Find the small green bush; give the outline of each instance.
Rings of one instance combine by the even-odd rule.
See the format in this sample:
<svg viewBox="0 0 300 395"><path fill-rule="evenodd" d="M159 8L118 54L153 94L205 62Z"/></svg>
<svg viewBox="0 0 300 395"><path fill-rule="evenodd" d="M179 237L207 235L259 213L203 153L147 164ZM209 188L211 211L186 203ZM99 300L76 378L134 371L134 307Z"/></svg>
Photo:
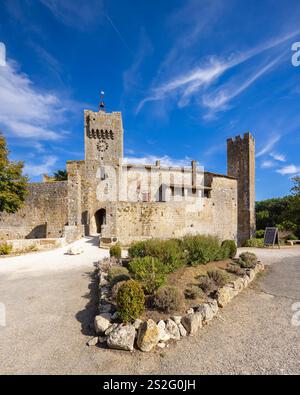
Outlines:
<svg viewBox="0 0 300 395"><path fill-rule="evenodd" d="M203 275L196 278L199 279L199 286L202 290L204 292L208 294L215 290L215 284L213 280L206 275Z"/></svg>
<svg viewBox="0 0 300 395"><path fill-rule="evenodd" d="M223 287L227 283L231 280L230 279L227 272L223 271L218 269L216 270L209 270L207 273L208 277L213 280L215 284L219 287Z"/></svg>
<svg viewBox="0 0 300 395"><path fill-rule="evenodd" d="M9 244L5 242L0 244L0 255L7 255L11 253L12 251L12 245Z"/></svg>
<svg viewBox="0 0 300 395"><path fill-rule="evenodd" d="M165 280L165 270L164 266L159 259L148 256L141 258L134 258L129 264L129 269L132 274L136 280L140 281L144 289L147 294L151 295L160 287L164 284Z"/></svg>
<svg viewBox="0 0 300 395"><path fill-rule="evenodd" d="M244 244L244 247L249 247L247 248L253 247L260 248L264 247L264 239L256 238L252 238L247 240L246 240Z"/></svg>
<svg viewBox="0 0 300 395"><path fill-rule="evenodd" d="M114 257L118 259L121 259L122 249L121 250L121 245L119 243L115 243L117 244L111 246L109 251L110 255L110 257Z"/></svg>
<svg viewBox="0 0 300 395"><path fill-rule="evenodd" d="M195 236L185 236L183 239L183 247L187 254L187 263L193 266L201 264L205 264L211 261L221 260L225 258L225 249L222 248L219 241L217 237L211 236L197 235Z"/></svg>
<svg viewBox="0 0 300 395"><path fill-rule="evenodd" d="M197 286L193 285L195 286L191 286L187 288L186 289L184 293L185 297L185 298L189 299L193 299L193 300L198 298L203 297L204 293L202 289L198 286Z"/></svg>
<svg viewBox="0 0 300 395"><path fill-rule="evenodd" d="M262 230L257 230L255 235L257 239L258 238L259 239L264 238L265 234L265 230L261 229Z"/></svg>
<svg viewBox="0 0 300 395"><path fill-rule="evenodd" d="M165 272L168 273L173 272L181 266L185 264L185 254L181 244L183 243L180 240L176 239L160 240L162 239L151 239L149 240L136 242L131 245L128 251L129 256L133 258L137 257L142 258L148 256L159 259L165 267Z"/></svg>
<svg viewBox="0 0 300 395"><path fill-rule="evenodd" d="M224 240L222 243L222 248L224 248L226 252L225 254L227 258L229 258L233 259L235 256L237 252L237 248L236 244L234 240Z"/></svg>
<svg viewBox="0 0 300 395"><path fill-rule="evenodd" d="M130 278L128 270L124 267L120 266L113 266L109 269L108 274L108 279L111 284L115 284L121 281L125 281L129 279Z"/></svg>
<svg viewBox="0 0 300 395"><path fill-rule="evenodd" d="M178 289L178 288L171 286L166 286L158 290L155 296L154 301L155 306L159 309L167 313L169 313L173 311L179 310L182 304L183 300L182 294L181 293Z"/></svg>
<svg viewBox="0 0 300 395"><path fill-rule="evenodd" d="M279 224L277 226L280 231L288 231L295 232L297 229L297 224L291 221L287 220L286 220Z"/></svg>
<svg viewBox="0 0 300 395"><path fill-rule="evenodd" d="M136 242L133 242L130 247L129 246L128 253L129 257L134 258L140 257L144 257L148 254L146 254L146 249L145 245L146 241L140 241Z"/></svg>
<svg viewBox="0 0 300 395"><path fill-rule="evenodd" d="M243 268L254 268L256 265L258 260L255 254L250 252L246 252L239 255L239 263L242 269Z"/></svg>
<svg viewBox="0 0 300 395"><path fill-rule="evenodd" d="M234 274L238 276L242 276L246 273L245 270L238 265L236 264L231 264L231 266L230 264L226 270L230 273Z"/></svg>
<svg viewBox="0 0 300 395"><path fill-rule="evenodd" d="M140 283L134 280L128 280L119 288L117 296L117 310L119 315L123 322L129 322L133 321L141 316L144 311L144 307L145 301L144 293Z"/></svg>

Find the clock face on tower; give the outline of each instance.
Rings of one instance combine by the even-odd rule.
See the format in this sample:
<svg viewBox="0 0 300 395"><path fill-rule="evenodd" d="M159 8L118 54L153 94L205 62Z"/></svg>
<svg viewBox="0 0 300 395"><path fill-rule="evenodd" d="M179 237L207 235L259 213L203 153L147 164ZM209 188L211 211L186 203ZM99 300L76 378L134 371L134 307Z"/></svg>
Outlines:
<svg viewBox="0 0 300 395"><path fill-rule="evenodd" d="M108 148L108 143L104 140L99 140L97 144L97 148L99 152L105 152Z"/></svg>

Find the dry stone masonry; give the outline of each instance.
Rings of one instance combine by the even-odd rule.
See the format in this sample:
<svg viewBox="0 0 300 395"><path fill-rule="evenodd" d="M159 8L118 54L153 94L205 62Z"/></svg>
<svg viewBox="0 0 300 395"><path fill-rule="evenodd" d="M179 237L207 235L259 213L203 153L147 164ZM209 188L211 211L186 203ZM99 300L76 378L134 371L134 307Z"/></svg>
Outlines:
<svg viewBox="0 0 300 395"><path fill-rule="evenodd" d="M43 177L46 182L31 184L25 206L15 214L0 214L0 238L6 240L12 239L64 237L70 242L84 235L100 234L101 245L105 246L118 242L127 245L134 240L156 237L167 238L199 233L216 235L221 239L234 239L240 244L251 236L255 229L254 197L255 159L255 146L253 137L248 133L243 136L228 140L228 174L224 175L208 172L201 168L193 160L190 167L176 167L164 166L158 161L154 164L132 164L123 162L123 127L121 112L106 113L102 108L100 112L84 111L84 135L85 151L84 160L67 161L68 182L49 182L49 178Z"/></svg>
<svg viewBox="0 0 300 395"><path fill-rule="evenodd" d="M99 289L99 313L95 318L95 331L97 336L87 341L89 346L98 344L99 342L104 343L110 348L129 351L133 351L135 346L140 350L144 352L154 351L156 347L160 348L164 348L169 345L173 341L178 341L182 338L188 336L195 336L202 327L210 323L217 314L220 308L224 308L230 301L247 287L254 279L256 275L264 270L264 265L258 262L254 268L246 270L245 275L219 288L214 298L208 298L206 302L191 309L181 316L172 316L167 319L156 322L151 319L143 321L138 319L132 324L123 324L119 322L117 313L113 312L114 306L110 304L110 288L107 281L108 269L102 262L98 262L98 267Z"/></svg>

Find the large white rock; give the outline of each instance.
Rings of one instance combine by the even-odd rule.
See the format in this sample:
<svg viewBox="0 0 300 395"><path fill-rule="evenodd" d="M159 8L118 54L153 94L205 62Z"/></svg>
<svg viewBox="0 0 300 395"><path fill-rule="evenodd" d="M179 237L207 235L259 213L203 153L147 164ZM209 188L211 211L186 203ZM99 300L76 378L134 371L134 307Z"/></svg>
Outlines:
<svg viewBox="0 0 300 395"><path fill-rule="evenodd" d="M213 299L209 298L206 303L210 306L215 316L217 314L219 309L217 300L215 299Z"/></svg>
<svg viewBox="0 0 300 395"><path fill-rule="evenodd" d="M148 352L152 350L158 344L159 338L159 333L158 328L156 324L152 319L149 319L146 321L139 327L137 339L137 344L138 346L141 351Z"/></svg>
<svg viewBox="0 0 300 395"><path fill-rule="evenodd" d="M202 314L202 320L203 324L206 324L213 319L214 315L215 315L213 310L211 306L207 303L205 303L198 306L196 311Z"/></svg>
<svg viewBox="0 0 300 395"><path fill-rule="evenodd" d="M117 349L129 351L133 351L136 331L133 325L125 325L121 324L111 332L109 334L107 338L107 343L108 347L115 349Z"/></svg>
<svg viewBox="0 0 300 395"><path fill-rule="evenodd" d="M182 316L171 316L171 318L178 326L181 322L181 320Z"/></svg>
<svg viewBox="0 0 300 395"><path fill-rule="evenodd" d="M219 289L217 293L217 298L218 306L222 308L225 306L236 296L237 292L234 288L229 286L230 285L225 285L225 286Z"/></svg>
<svg viewBox="0 0 300 395"><path fill-rule="evenodd" d="M180 332L178 327L176 323L171 319L167 319L166 322L166 327L165 329L166 333L170 336L170 339L179 340L180 338Z"/></svg>
<svg viewBox="0 0 300 395"><path fill-rule="evenodd" d="M97 334L100 334L105 332L111 324L111 314L107 313L103 313L101 314L96 316L94 322L95 330Z"/></svg>
<svg viewBox="0 0 300 395"><path fill-rule="evenodd" d="M243 278L239 278L234 281L233 280L233 285L234 289L238 291L239 292L240 292L245 288L244 283L244 282Z"/></svg>
<svg viewBox="0 0 300 395"><path fill-rule="evenodd" d="M164 321L162 320L160 321L159 321L157 325L158 329L159 337L159 341L164 342L170 340L170 336L166 331L166 325Z"/></svg>
<svg viewBox="0 0 300 395"><path fill-rule="evenodd" d="M188 334L193 335L202 327L202 314L197 312L193 314L188 314L182 317L181 322Z"/></svg>
<svg viewBox="0 0 300 395"><path fill-rule="evenodd" d="M185 337L187 336L187 332L183 325L180 323L179 325L178 323L178 328L181 336L184 337Z"/></svg>
<svg viewBox="0 0 300 395"><path fill-rule="evenodd" d="M68 255L79 255L83 253L84 252L83 248L72 246L74 247L70 247L67 252Z"/></svg>

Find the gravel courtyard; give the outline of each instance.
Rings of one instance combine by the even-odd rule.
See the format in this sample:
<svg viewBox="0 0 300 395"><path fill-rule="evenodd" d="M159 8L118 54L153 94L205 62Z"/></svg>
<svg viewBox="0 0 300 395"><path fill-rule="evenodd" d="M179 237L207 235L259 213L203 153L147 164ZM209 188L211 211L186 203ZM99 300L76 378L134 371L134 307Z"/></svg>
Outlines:
<svg viewBox="0 0 300 395"><path fill-rule="evenodd" d="M86 238L74 243L84 248L84 254L77 256L65 255L67 248L17 257L5 258L0 259L0 302L6 306L6 327L0 327L0 374L203 374L223 373L236 374L300 374L300 326L293 326L291 322L293 314L292 307L293 303L300 302L300 248L265 250L253 250L268 266L267 272L234 300L206 327L199 332L197 336L184 339L167 349L147 354L136 352L131 353L86 346L86 342L92 335L90 324L95 313L94 297L96 288L93 263L107 255L106 251L98 249L94 238Z"/></svg>

